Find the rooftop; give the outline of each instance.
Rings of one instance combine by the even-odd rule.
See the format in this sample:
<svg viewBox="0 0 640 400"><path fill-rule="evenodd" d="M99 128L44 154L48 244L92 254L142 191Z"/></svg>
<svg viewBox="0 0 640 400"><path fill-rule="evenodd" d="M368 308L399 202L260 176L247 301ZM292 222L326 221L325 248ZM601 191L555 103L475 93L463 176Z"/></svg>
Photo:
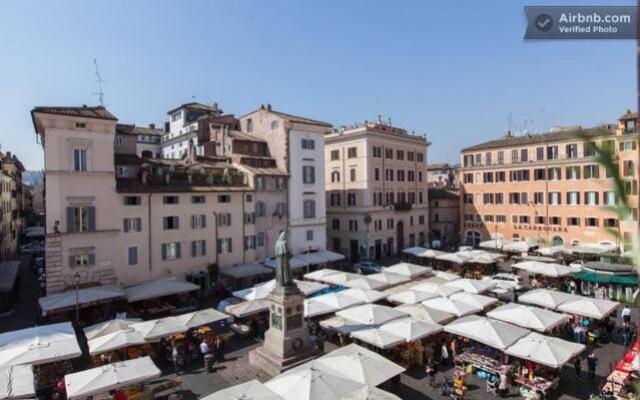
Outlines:
<svg viewBox="0 0 640 400"><path fill-rule="evenodd" d="M448 163L435 163L431 164L428 164L426 168L429 170L449 169L453 169L458 168L458 165L452 165Z"/></svg>
<svg viewBox="0 0 640 400"><path fill-rule="evenodd" d="M451 190L439 188L430 188L428 191L428 198L431 199L458 199L459 197L459 192L458 192Z"/></svg>
<svg viewBox="0 0 640 400"><path fill-rule="evenodd" d="M300 123L305 124L322 126L330 128L332 124L325 122L308 118L286 113L278 111L272 109L270 104L263 105L259 109L255 110L244 115L241 118L262 110L272 113L290 121L296 123Z"/></svg>
<svg viewBox="0 0 640 400"><path fill-rule="evenodd" d="M129 134L136 135L140 134L157 136L161 136L167 133L167 132L161 129L158 129L154 126L144 127L140 127L135 125L123 124L116 124L116 133L121 134Z"/></svg>
<svg viewBox="0 0 640 400"><path fill-rule="evenodd" d="M103 106L94 106L92 107L84 105L80 107L60 107L40 106L34 107L31 113L39 113L59 115L76 117L100 119L117 121L117 118L112 114Z"/></svg>
<svg viewBox="0 0 640 400"><path fill-rule="evenodd" d="M349 126L343 126L339 129L334 130L325 137L330 139L334 139L344 135L361 134L364 132L375 132L388 135L399 136L403 136L408 138L427 142L426 141L426 136L418 134L414 132L409 132L405 129L399 127L393 126L390 119L385 124L382 120L379 115L377 122L365 120L363 123L356 123Z"/></svg>
<svg viewBox="0 0 640 400"><path fill-rule="evenodd" d="M461 150L463 152L526 145L540 143L544 143L562 141L573 139L577 139L581 137L595 137L615 134L615 127L610 124L607 124L589 128L583 128L579 127L570 129L562 129L540 134L530 134L514 136L508 135L501 138L468 147Z"/></svg>
<svg viewBox="0 0 640 400"><path fill-rule="evenodd" d="M217 102L212 105L208 105L197 102L188 102L190 103L185 103L175 108L168 111L167 114L171 114L178 110L185 108L187 108L205 111L210 111L221 112L221 111L218 107L218 106Z"/></svg>

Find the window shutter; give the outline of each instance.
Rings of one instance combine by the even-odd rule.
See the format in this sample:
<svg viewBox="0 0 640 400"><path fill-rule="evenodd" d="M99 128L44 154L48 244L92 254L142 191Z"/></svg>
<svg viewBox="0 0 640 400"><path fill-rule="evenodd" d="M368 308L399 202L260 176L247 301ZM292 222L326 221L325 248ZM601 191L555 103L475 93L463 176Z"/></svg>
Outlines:
<svg viewBox="0 0 640 400"><path fill-rule="evenodd" d="M91 265L95 265L95 254L90 254L88 257L88 264Z"/></svg>
<svg viewBox="0 0 640 400"><path fill-rule="evenodd" d="M76 264L75 256L69 256L69 266L70 268L74 268Z"/></svg>
<svg viewBox="0 0 640 400"><path fill-rule="evenodd" d="M75 223L74 218L74 207L67 207L67 232L74 232L74 227Z"/></svg>
<svg viewBox="0 0 640 400"><path fill-rule="evenodd" d="M196 217L197 216L193 215L191 217L191 227L192 229L196 227Z"/></svg>
<svg viewBox="0 0 640 400"><path fill-rule="evenodd" d="M181 258L181 244L182 243L178 242L176 244L176 259L177 259Z"/></svg>
<svg viewBox="0 0 640 400"><path fill-rule="evenodd" d="M129 231L128 222L127 224L128 220L126 219L127 218L123 219L123 231L124 233L128 233Z"/></svg>
<svg viewBox="0 0 640 400"><path fill-rule="evenodd" d="M206 248L206 241L204 240L201 241L202 245L202 255L205 256L206 256L207 253Z"/></svg>
<svg viewBox="0 0 640 400"><path fill-rule="evenodd" d="M163 228L165 231L168 227L168 217L164 217L163 220Z"/></svg>
<svg viewBox="0 0 640 400"><path fill-rule="evenodd" d="M201 215L201 222L202 228L206 228L206 215Z"/></svg>
<svg viewBox="0 0 640 400"><path fill-rule="evenodd" d="M136 218L135 221L136 225L135 230L139 232L140 231L142 230L141 223L141 218Z"/></svg>
<svg viewBox="0 0 640 400"><path fill-rule="evenodd" d="M96 217L95 208L96 207L92 206L88 208L88 231L93 232L96 230L96 223L95 219Z"/></svg>
<svg viewBox="0 0 640 400"><path fill-rule="evenodd" d="M161 247L161 256L162 260L166 260L167 258L167 246L166 244L162 244Z"/></svg>
<svg viewBox="0 0 640 400"><path fill-rule="evenodd" d="M177 229L179 229L179 217L174 217L175 224L174 228Z"/></svg>
<svg viewBox="0 0 640 400"><path fill-rule="evenodd" d="M232 240L230 237L228 240L228 252L231 253L232 253L233 249L232 251Z"/></svg>
<svg viewBox="0 0 640 400"><path fill-rule="evenodd" d="M196 257L196 241L192 241L191 244L191 249L192 257Z"/></svg>

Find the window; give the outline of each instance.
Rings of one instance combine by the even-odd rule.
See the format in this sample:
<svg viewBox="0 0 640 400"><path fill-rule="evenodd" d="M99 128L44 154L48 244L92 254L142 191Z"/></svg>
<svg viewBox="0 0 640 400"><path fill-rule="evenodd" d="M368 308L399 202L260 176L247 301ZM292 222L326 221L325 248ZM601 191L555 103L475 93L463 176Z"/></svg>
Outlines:
<svg viewBox="0 0 640 400"><path fill-rule="evenodd" d="M543 161L544 159L544 147L537 147L536 150L536 160L539 161Z"/></svg>
<svg viewBox="0 0 640 400"><path fill-rule="evenodd" d="M599 176L599 169L598 165L585 165L584 168L584 179L597 179Z"/></svg>
<svg viewBox="0 0 640 400"><path fill-rule="evenodd" d="M270 124L270 128L273 130L278 128L278 121L276 120L272 120Z"/></svg>
<svg viewBox="0 0 640 400"><path fill-rule="evenodd" d="M598 225L598 219L593 217L589 217L585 218L585 226L590 227L597 227Z"/></svg>
<svg viewBox="0 0 640 400"><path fill-rule="evenodd" d="M567 204L570 205L579 205L580 203L580 193L575 191L571 191L573 192L567 192Z"/></svg>
<svg viewBox="0 0 640 400"><path fill-rule="evenodd" d="M179 202L179 196L171 195L173 196L164 196L163 199L163 204L178 204Z"/></svg>
<svg viewBox="0 0 640 400"><path fill-rule="evenodd" d="M74 171L87 171L87 150L85 149L81 149L77 148L73 150L73 165Z"/></svg>
<svg viewBox="0 0 640 400"><path fill-rule="evenodd" d="M636 129L636 127L635 120L631 119L627 120L626 120L624 124L625 126L625 133L627 134L634 133Z"/></svg>
<svg viewBox="0 0 640 400"><path fill-rule="evenodd" d="M314 237L314 231L312 230L307 230L306 233L306 240L309 241L313 241Z"/></svg>
<svg viewBox="0 0 640 400"><path fill-rule="evenodd" d="M333 219L332 222L332 229L335 230L340 230L340 220L338 219Z"/></svg>
<svg viewBox="0 0 640 400"><path fill-rule="evenodd" d="M578 145L574 143L572 144L568 144L565 146L566 156L569 159L577 158L578 156Z"/></svg>
<svg viewBox="0 0 640 400"><path fill-rule="evenodd" d="M534 204L539 205L545 204L544 203L544 192L534 192Z"/></svg>
<svg viewBox="0 0 640 400"><path fill-rule="evenodd" d="M510 181L514 182L525 181L529 181L530 179L530 172L527 168L523 170L514 170L510 171Z"/></svg>
<svg viewBox="0 0 640 400"><path fill-rule="evenodd" d="M404 170L399 170L401 169L397 170L397 181L402 182L405 180L405 175Z"/></svg>
<svg viewBox="0 0 640 400"><path fill-rule="evenodd" d="M551 216L553 217L549 217L549 224L552 225L560 225L560 217L556 216Z"/></svg>
<svg viewBox="0 0 640 400"><path fill-rule="evenodd" d="M77 233L95 231L95 207L89 206L79 206L75 207L67 207L67 231Z"/></svg>
<svg viewBox="0 0 640 400"><path fill-rule="evenodd" d="M493 193L486 193L484 194L483 195L483 204L493 204L494 202L494 197Z"/></svg>
<svg viewBox="0 0 640 400"><path fill-rule="evenodd" d="M558 167L551 167L553 168L548 168L548 180L560 180L561 178L561 169Z"/></svg>
<svg viewBox="0 0 640 400"><path fill-rule="evenodd" d="M514 149L512 150L511 151L511 163L518 163L519 161L519 155L518 150Z"/></svg>
<svg viewBox="0 0 640 400"><path fill-rule="evenodd" d="M192 257L201 257L206 256L206 241L204 240L196 240L191 242L191 253Z"/></svg>
<svg viewBox="0 0 640 400"><path fill-rule="evenodd" d="M232 225L232 221L231 214L229 213L221 213L219 214L218 215L218 225L221 226L230 226Z"/></svg>
<svg viewBox="0 0 640 400"><path fill-rule="evenodd" d="M465 193L464 196L464 203L467 204L473 204L473 194Z"/></svg>
<svg viewBox="0 0 640 400"><path fill-rule="evenodd" d="M192 228L195 229L201 229L206 228L206 215L192 215Z"/></svg>
<svg viewBox="0 0 640 400"><path fill-rule="evenodd" d="M347 194L347 206L356 206L356 193L350 192L348 193Z"/></svg>
<svg viewBox="0 0 640 400"><path fill-rule="evenodd" d="M495 193L495 204L503 204L504 202L504 194L502 193Z"/></svg>
<svg viewBox="0 0 640 400"><path fill-rule="evenodd" d="M493 182L493 178L494 176L493 172L484 172L483 175L483 182L486 183L491 183Z"/></svg>
<svg viewBox="0 0 640 400"><path fill-rule="evenodd" d="M605 218L603 221L603 226L606 228L613 228L617 227L618 224L616 219L614 218Z"/></svg>
<svg viewBox="0 0 640 400"><path fill-rule="evenodd" d="M408 151L407 154L407 160L410 161L414 161L414 152L410 151Z"/></svg>
<svg viewBox="0 0 640 400"><path fill-rule="evenodd" d="M180 111L177 112L171 115L171 120L174 121L178 121L182 119L182 112Z"/></svg>
<svg viewBox="0 0 640 400"><path fill-rule="evenodd" d="M355 147L351 147L347 149L347 152L348 158L356 158L357 156L357 148Z"/></svg>
<svg viewBox="0 0 640 400"><path fill-rule="evenodd" d="M95 264L95 255L92 253L83 253L79 254L76 254L69 257L69 268L85 267L90 266Z"/></svg>
<svg viewBox="0 0 640 400"><path fill-rule="evenodd" d="M583 152L585 157L591 157L596 155L596 144L593 142L586 142L583 146Z"/></svg>
<svg viewBox="0 0 640 400"><path fill-rule="evenodd" d="M636 150L636 142L634 141L626 141L620 143L620 151L629 151Z"/></svg>
<svg viewBox="0 0 640 400"><path fill-rule="evenodd" d="M133 232L141 232L141 218L137 217L133 217L131 218L124 218L123 221L123 231L124 233Z"/></svg>
<svg viewBox="0 0 640 400"><path fill-rule="evenodd" d="M229 195L218 195L218 202L221 203L230 203L231 201L231 196Z"/></svg>
<svg viewBox="0 0 640 400"><path fill-rule="evenodd" d="M615 191L607 191L605 192L604 193L604 197L605 205L609 206L613 206L617 205L617 195Z"/></svg>
<svg viewBox="0 0 640 400"><path fill-rule="evenodd" d="M559 155L558 146L548 146L547 149L547 160L554 160L558 159Z"/></svg>
<svg viewBox="0 0 640 400"><path fill-rule="evenodd" d="M356 220L349 220L349 231L358 231L358 221Z"/></svg>
<svg viewBox="0 0 640 400"><path fill-rule="evenodd" d="M393 151L394 150L387 148L385 150L385 158L388 159L393 159Z"/></svg>
<svg viewBox="0 0 640 400"><path fill-rule="evenodd" d="M330 159L333 161L338 160L340 159L340 155L339 150L332 150L330 153Z"/></svg>
<svg viewBox="0 0 640 400"><path fill-rule="evenodd" d="M536 168L538 169L534 169L534 179L535 181L544 180L546 179L545 174L546 170L543 168Z"/></svg>
<svg viewBox="0 0 640 400"><path fill-rule="evenodd" d="M506 175L505 171L497 171L495 175L495 181L498 182L506 182Z"/></svg>
<svg viewBox="0 0 640 400"><path fill-rule="evenodd" d="M521 149L520 154L520 162L527 162L528 160L528 150L526 149Z"/></svg>
<svg viewBox="0 0 640 400"><path fill-rule="evenodd" d="M529 216L524 215L520 215L522 216L519 216L519 223L524 224L529 224L530 220L529 221Z"/></svg>
<svg viewBox="0 0 640 400"><path fill-rule="evenodd" d="M180 259L181 255L181 242L172 242L170 243L163 243L161 246L161 255L163 261L168 261Z"/></svg>
<svg viewBox="0 0 640 400"><path fill-rule="evenodd" d="M123 138L119 135L115 137L115 145L118 146L122 146L123 144Z"/></svg>
<svg viewBox="0 0 640 400"><path fill-rule="evenodd" d="M380 169L376 167L374 170L374 179L375 181L379 181L380 179Z"/></svg>
<svg viewBox="0 0 640 400"><path fill-rule="evenodd" d="M561 196L560 192L549 192L549 205L560 205L561 203Z"/></svg>
<svg viewBox="0 0 640 400"><path fill-rule="evenodd" d="M634 164L632 160L624 160L623 163L623 176L627 177L631 177L634 176Z"/></svg>
<svg viewBox="0 0 640 400"><path fill-rule="evenodd" d="M497 223L505 223L506 221L506 216L504 215L496 215L495 218Z"/></svg>
<svg viewBox="0 0 640 400"><path fill-rule="evenodd" d="M206 200L204 195L193 195L195 196L191 196L192 203L195 204L203 204L207 201Z"/></svg>
<svg viewBox="0 0 640 400"><path fill-rule="evenodd" d="M315 141L312 139L302 139L301 141L302 149L312 150L315 149Z"/></svg>
<svg viewBox="0 0 640 400"><path fill-rule="evenodd" d="M303 183L306 184L314 184L315 182L315 168L312 166L303 166Z"/></svg>
<svg viewBox="0 0 640 400"><path fill-rule="evenodd" d="M260 201L258 201L257 203L256 201L255 212L256 216L259 217L264 217L266 214L266 206L264 202Z"/></svg>
<svg viewBox="0 0 640 400"><path fill-rule="evenodd" d="M356 170L355 168L351 168L350 171L350 181L353 182L356 180Z"/></svg>
<svg viewBox="0 0 640 400"><path fill-rule="evenodd" d="M262 190L266 189L266 181L264 176L258 176L254 177L254 186L256 190Z"/></svg>
<svg viewBox="0 0 640 400"><path fill-rule="evenodd" d="M570 226L578 226L580 225L579 220L579 218L575 217L568 217L567 220L567 225Z"/></svg>
<svg viewBox="0 0 640 400"><path fill-rule="evenodd" d="M489 214L485 215L484 216L484 221L487 222L493 222L494 218L493 215Z"/></svg>
<svg viewBox="0 0 640 400"><path fill-rule="evenodd" d="M250 133L253 131L253 122L251 118L248 118L246 122L246 130L249 134Z"/></svg>
<svg viewBox="0 0 640 400"><path fill-rule="evenodd" d="M339 206L341 206L341 197L340 193L330 193L330 206L334 207Z"/></svg>
<svg viewBox="0 0 640 400"><path fill-rule="evenodd" d="M124 205L127 206L136 206L141 204L141 200L140 196L125 196L124 199Z"/></svg>
<svg viewBox="0 0 640 400"><path fill-rule="evenodd" d="M580 179L580 167L578 166L570 166L566 167L566 179L571 180L576 180Z"/></svg>
<svg viewBox="0 0 640 400"><path fill-rule="evenodd" d="M397 160L404 160L404 151L402 150L397 150L396 155Z"/></svg>
<svg viewBox="0 0 640 400"><path fill-rule="evenodd" d="M540 225L544 225L545 223L545 217L543 216L536 216L535 219L535 224Z"/></svg>
<svg viewBox="0 0 640 400"><path fill-rule="evenodd" d="M424 161L424 157L422 153L421 152L417 152L416 154L416 158L417 162L421 162L420 163Z"/></svg>
<svg viewBox="0 0 640 400"><path fill-rule="evenodd" d="M244 214L244 224L255 224L255 219L256 217L255 212L247 212L245 213Z"/></svg>
<svg viewBox="0 0 640 400"><path fill-rule="evenodd" d="M393 169L386 169L385 172L385 180L388 181L393 181L394 179L394 173Z"/></svg>
<svg viewBox="0 0 640 400"><path fill-rule="evenodd" d="M245 199L246 202L248 203L252 203L253 201L253 195L251 194L246 194Z"/></svg>
<svg viewBox="0 0 640 400"><path fill-rule="evenodd" d="M128 247L127 251L128 255L128 265L137 265L138 263L138 250L137 246L131 246L133 247Z"/></svg>
<svg viewBox="0 0 640 400"><path fill-rule="evenodd" d="M587 205L594 206L599 204L599 193L594 191L587 191L589 192L585 192L585 204Z"/></svg>
<svg viewBox="0 0 640 400"><path fill-rule="evenodd" d="M163 217L163 229L166 230L175 230L179 229L179 217L177 216L165 216L167 217Z"/></svg>
<svg viewBox="0 0 640 400"><path fill-rule="evenodd" d="M281 190L285 189L286 187L286 181L284 177L277 177L276 180L276 189Z"/></svg>
<svg viewBox="0 0 640 400"><path fill-rule="evenodd" d="M263 232L259 232L257 235L257 246L259 247L263 247L265 244L265 235Z"/></svg>
<svg viewBox="0 0 640 400"><path fill-rule="evenodd" d="M217 253L219 254L228 253L232 253L232 238L221 238L217 240Z"/></svg>
<svg viewBox="0 0 640 400"><path fill-rule="evenodd" d="M304 200L303 205L303 218L307 219L316 217L316 204L314 200Z"/></svg>

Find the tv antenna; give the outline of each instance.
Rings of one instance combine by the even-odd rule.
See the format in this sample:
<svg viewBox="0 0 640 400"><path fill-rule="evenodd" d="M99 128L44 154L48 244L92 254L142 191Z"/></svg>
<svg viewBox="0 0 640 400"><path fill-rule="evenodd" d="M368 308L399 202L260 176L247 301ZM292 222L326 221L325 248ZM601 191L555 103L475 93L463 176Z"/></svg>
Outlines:
<svg viewBox="0 0 640 400"><path fill-rule="evenodd" d="M104 98L103 85L106 81L101 76L97 59L93 58L93 62L95 69L94 68L94 73L96 77L96 81L98 85L98 91L96 92L92 92L92 95L97 96L98 96L99 102L101 106L104 106Z"/></svg>

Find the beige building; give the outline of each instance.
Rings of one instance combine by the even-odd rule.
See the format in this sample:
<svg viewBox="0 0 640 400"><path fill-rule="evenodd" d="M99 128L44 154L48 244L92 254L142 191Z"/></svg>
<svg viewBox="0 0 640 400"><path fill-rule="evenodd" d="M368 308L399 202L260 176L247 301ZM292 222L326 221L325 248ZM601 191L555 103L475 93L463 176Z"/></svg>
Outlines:
<svg viewBox="0 0 640 400"><path fill-rule="evenodd" d="M462 164L460 179L462 185L460 203L462 240L471 245L493 237L522 240L533 239L551 245L597 244L624 247L608 230L617 231L624 242L631 242L638 233L638 168L639 160L637 114L628 112L620 118L617 124L605 125L587 129L575 128L555 129L550 133L531 135L512 135L463 149L461 154ZM618 204L610 172L598 164L592 144L611 149L614 153L633 212L627 220L619 221L615 213L606 208Z"/></svg>
<svg viewBox="0 0 640 400"><path fill-rule="evenodd" d="M0 261L12 258L16 256L24 226L24 212L25 208L24 199L24 193L22 179L23 165L17 157L9 152L5 154L0 153Z"/></svg>
<svg viewBox="0 0 640 400"><path fill-rule="evenodd" d="M457 189L459 186L458 171L459 165L451 165L447 163L435 163L427 165L428 177L428 184L430 188L434 188Z"/></svg>
<svg viewBox="0 0 640 400"><path fill-rule="evenodd" d="M445 249L456 248L459 244L460 210L459 205L459 193L453 190L442 188L429 188L429 218L431 247Z"/></svg>
<svg viewBox="0 0 640 400"><path fill-rule="evenodd" d="M330 133L325 136L325 182L327 194L327 240L329 249L347 255L353 260L362 259L376 259L397 253L404 248L428 243L429 222L427 180L427 149L429 144L424 137L409 134L403 129L379 122L366 122L362 125L351 129Z"/></svg>

